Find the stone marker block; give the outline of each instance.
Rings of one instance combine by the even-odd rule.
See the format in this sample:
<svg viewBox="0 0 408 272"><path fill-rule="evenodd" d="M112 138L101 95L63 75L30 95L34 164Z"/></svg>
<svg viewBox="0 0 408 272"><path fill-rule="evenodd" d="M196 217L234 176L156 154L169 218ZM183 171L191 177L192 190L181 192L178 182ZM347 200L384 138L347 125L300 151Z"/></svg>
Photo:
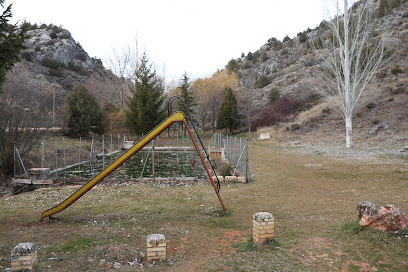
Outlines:
<svg viewBox="0 0 408 272"><path fill-rule="evenodd" d="M246 182L246 178L242 176L238 176L240 177L236 177L236 181L240 183L245 183Z"/></svg>
<svg viewBox="0 0 408 272"><path fill-rule="evenodd" d="M35 266L37 262L37 248L36 244L32 243L21 243L14 247L14 248L11 253L11 271L30 270L30 271L34 270Z"/></svg>
<svg viewBox="0 0 408 272"><path fill-rule="evenodd" d="M233 176L225 176L225 182L236 182L237 181L237 177Z"/></svg>
<svg viewBox="0 0 408 272"><path fill-rule="evenodd" d="M225 181L224 180L224 177L222 176L218 176L218 180L221 182ZM213 181L216 182L217 181L217 177L216 176L212 176Z"/></svg>
<svg viewBox="0 0 408 272"><path fill-rule="evenodd" d="M258 212L253 215L253 240L254 242L259 244L260 245L264 245L268 239L270 239L274 238L274 218L272 214L265 212Z"/></svg>
<svg viewBox="0 0 408 272"><path fill-rule="evenodd" d="M43 180L47 180L50 176L50 168L31 168L27 170L29 171L28 172L29 176L35 179Z"/></svg>
<svg viewBox="0 0 408 272"><path fill-rule="evenodd" d="M153 260L165 260L166 258L166 240L164 235L162 234L151 234L147 236L147 259L148 261Z"/></svg>

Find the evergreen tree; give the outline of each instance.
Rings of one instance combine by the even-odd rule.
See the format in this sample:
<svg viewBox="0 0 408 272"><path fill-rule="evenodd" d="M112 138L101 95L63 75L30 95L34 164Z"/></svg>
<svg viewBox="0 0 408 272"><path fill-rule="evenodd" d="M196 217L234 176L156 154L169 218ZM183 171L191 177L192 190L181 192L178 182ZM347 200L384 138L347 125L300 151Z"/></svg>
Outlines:
<svg viewBox="0 0 408 272"><path fill-rule="evenodd" d="M25 48L24 43L27 38L27 24L23 24L20 29L17 25L9 25L8 22L12 15L11 11L12 5L11 3L3 12L0 16L0 91L1 93L1 88L5 80L7 71L11 69L15 63L19 61L19 54L21 50ZM5 0L0 0L0 4L3 9Z"/></svg>
<svg viewBox="0 0 408 272"><path fill-rule="evenodd" d="M228 90L221 104L220 108L218 112L217 123L217 129L221 129L225 128L227 130L228 128L231 134L232 134L234 129L239 129L241 117L238 111L238 107L236 99L231 89L228 89Z"/></svg>
<svg viewBox="0 0 408 272"><path fill-rule="evenodd" d="M146 134L155 127L162 121L165 119L165 114L162 106L164 99L162 81L152 69L146 54L145 52L141 57L140 64L135 74L136 76L135 90L132 98L128 103L129 111L126 112L126 126L135 134Z"/></svg>
<svg viewBox="0 0 408 272"><path fill-rule="evenodd" d="M104 133L106 126L106 119L97 102L95 97L81 84L77 84L72 91L68 94L67 98L68 114L68 121L67 125L68 129L68 134L71 136L85 136L89 134L89 130L99 135Z"/></svg>
<svg viewBox="0 0 408 272"><path fill-rule="evenodd" d="M183 76L178 86L181 91L180 96L183 100L191 116L195 115L194 114L194 108L195 106L193 98L192 91L190 90L191 86L190 80L189 79L186 72ZM182 104L180 102L179 111L183 111L186 115L186 112Z"/></svg>

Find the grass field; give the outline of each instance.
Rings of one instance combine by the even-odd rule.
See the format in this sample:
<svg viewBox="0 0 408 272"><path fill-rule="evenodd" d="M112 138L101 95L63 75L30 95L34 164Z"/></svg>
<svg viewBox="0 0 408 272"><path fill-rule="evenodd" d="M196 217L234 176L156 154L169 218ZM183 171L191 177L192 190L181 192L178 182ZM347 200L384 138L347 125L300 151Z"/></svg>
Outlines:
<svg viewBox="0 0 408 272"><path fill-rule="evenodd" d="M78 188L72 186L42 189L13 196L0 197L0 264L3 268L10 267L10 252L15 245L21 242L36 242L39 248L38 271L372 271L408 271L408 232L395 234L381 233L358 227L356 208L358 202L368 200L378 204L392 204L408 212L407 184L408 178L408 167L405 159L392 159L388 164L382 160L366 162L331 159L319 153L313 155L296 152L298 147L282 146L270 141L251 141L250 146L251 170L255 180L249 184L222 184L221 195L229 212L224 214L211 186L200 184L187 184L183 186L170 186L162 184L110 184L98 186L90 191L68 209L56 215L54 220L45 219L43 224L38 223L41 213L62 201ZM252 214L261 211L271 212L275 218L275 239L264 248L255 247L251 242L252 224ZM153 233L163 233L168 241L168 258L165 262L153 264L145 262L146 236Z"/></svg>

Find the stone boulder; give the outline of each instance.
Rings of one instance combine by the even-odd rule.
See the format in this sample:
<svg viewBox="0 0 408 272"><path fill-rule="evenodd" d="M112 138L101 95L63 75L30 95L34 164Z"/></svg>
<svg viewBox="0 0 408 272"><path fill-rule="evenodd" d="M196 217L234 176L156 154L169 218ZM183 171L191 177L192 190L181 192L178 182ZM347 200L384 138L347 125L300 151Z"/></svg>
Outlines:
<svg viewBox="0 0 408 272"><path fill-rule="evenodd" d="M386 231L390 232L394 232L399 230L408 228L408 219L404 212L394 206L389 204L384 206L376 205L369 201L359 202L357 206L357 211L359 220L358 224L363 227L367 226L374 229L384 232Z"/></svg>

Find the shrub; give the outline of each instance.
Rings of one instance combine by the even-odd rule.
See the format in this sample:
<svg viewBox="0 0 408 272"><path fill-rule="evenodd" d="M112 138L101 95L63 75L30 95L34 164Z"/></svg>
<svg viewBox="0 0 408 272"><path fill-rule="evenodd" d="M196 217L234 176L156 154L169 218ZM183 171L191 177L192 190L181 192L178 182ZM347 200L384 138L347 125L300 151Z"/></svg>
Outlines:
<svg viewBox="0 0 408 272"><path fill-rule="evenodd" d="M320 37L317 37L313 42L313 44L316 49L320 49L323 48L323 43Z"/></svg>
<svg viewBox="0 0 408 272"><path fill-rule="evenodd" d="M37 45L34 50L36 52L37 52L41 51L41 47L38 45Z"/></svg>
<svg viewBox="0 0 408 272"><path fill-rule="evenodd" d="M244 58L245 57L245 53L244 52L241 54L241 58Z"/></svg>
<svg viewBox="0 0 408 272"><path fill-rule="evenodd" d="M63 77L64 75L64 69L63 71L62 67L58 67L57 69L53 68L50 68L49 71L49 75L57 77Z"/></svg>
<svg viewBox="0 0 408 272"><path fill-rule="evenodd" d="M53 31L50 33L50 38L52 39L56 39L57 37L57 33Z"/></svg>
<svg viewBox="0 0 408 272"><path fill-rule="evenodd" d="M56 60L49 58L46 57L42 59L41 64L42 65L46 67L54 69L58 69L59 67L63 67L64 65L64 64L60 62L57 60Z"/></svg>
<svg viewBox="0 0 408 272"><path fill-rule="evenodd" d="M265 75L261 75L256 81L254 84L254 88L262 88L270 84L269 80Z"/></svg>
<svg viewBox="0 0 408 272"><path fill-rule="evenodd" d="M269 58L265 52L261 55L261 61L264 62L268 60Z"/></svg>
<svg viewBox="0 0 408 272"><path fill-rule="evenodd" d="M286 55L288 53L288 49L286 48L282 48L280 51L280 52L282 55Z"/></svg>
<svg viewBox="0 0 408 272"><path fill-rule="evenodd" d="M22 58L28 61L32 61L32 53L28 51L23 51L21 54L21 58Z"/></svg>
<svg viewBox="0 0 408 272"><path fill-rule="evenodd" d="M62 39L68 39L69 37L64 33L59 37Z"/></svg>
<svg viewBox="0 0 408 272"><path fill-rule="evenodd" d="M48 46L50 46L54 45L54 41L53 40L49 40L47 43Z"/></svg>
<svg viewBox="0 0 408 272"><path fill-rule="evenodd" d="M301 125L299 124L293 124L290 126L290 130L293 131L295 131L301 129Z"/></svg>
<svg viewBox="0 0 408 272"><path fill-rule="evenodd" d="M279 90L275 87L271 88L268 94L268 102L271 104L275 102L280 96L280 94Z"/></svg>
<svg viewBox="0 0 408 272"><path fill-rule="evenodd" d="M331 113L332 112L331 108L327 107L323 109L322 109L321 113L324 115L327 115Z"/></svg>
<svg viewBox="0 0 408 272"><path fill-rule="evenodd" d="M271 126L279 123L280 122L287 121L290 115L295 112L299 105L298 101L292 97L288 96L284 96L279 98L273 103L257 109L254 115L254 119L251 125L254 129L265 126Z"/></svg>
<svg viewBox="0 0 408 272"><path fill-rule="evenodd" d="M377 104L373 102L371 102L367 104L366 107L366 108L370 110L378 106L377 105Z"/></svg>
<svg viewBox="0 0 408 272"><path fill-rule="evenodd" d="M307 36L305 32L302 32L299 37L299 41L302 43L305 43L307 40Z"/></svg>
<svg viewBox="0 0 408 272"><path fill-rule="evenodd" d="M404 72L402 70L398 65L396 65L391 69L391 73L394 75L397 75Z"/></svg>
<svg viewBox="0 0 408 272"><path fill-rule="evenodd" d="M43 23L44 24L41 24L39 28L42 29L46 29L47 27L47 25Z"/></svg>
<svg viewBox="0 0 408 272"><path fill-rule="evenodd" d="M291 40L289 36L287 35L286 35L283 40L283 42L287 42L287 41Z"/></svg>
<svg viewBox="0 0 408 272"><path fill-rule="evenodd" d="M226 66L226 68L230 71L237 71L239 68L239 66L237 62L235 61L237 60L231 59Z"/></svg>
<svg viewBox="0 0 408 272"><path fill-rule="evenodd" d="M248 61L252 61L254 58L252 53L250 52L249 52L246 57L246 58Z"/></svg>
<svg viewBox="0 0 408 272"><path fill-rule="evenodd" d="M230 173L231 165L229 163L223 162L221 164L220 171L220 175L226 177L224 176L229 176L232 174Z"/></svg>

